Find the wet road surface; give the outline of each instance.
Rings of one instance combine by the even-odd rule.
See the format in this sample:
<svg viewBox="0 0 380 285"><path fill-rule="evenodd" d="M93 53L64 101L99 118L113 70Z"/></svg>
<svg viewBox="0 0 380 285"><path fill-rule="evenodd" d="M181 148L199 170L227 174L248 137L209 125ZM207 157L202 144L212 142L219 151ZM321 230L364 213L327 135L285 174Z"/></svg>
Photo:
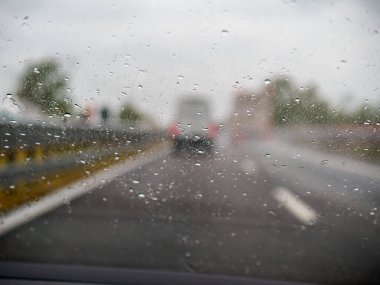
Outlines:
<svg viewBox="0 0 380 285"><path fill-rule="evenodd" d="M185 153L178 155L169 153L105 183L91 192L0 237L0 260L9 260L154 269L235 275L261 278L334 284L373 282L380 281L380 232L379 227L380 175L376 175L378 167L329 154L325 154L290 145L274 140L257 142L253 141L234 146L225 142L219 143L215 154Z"/></svg>

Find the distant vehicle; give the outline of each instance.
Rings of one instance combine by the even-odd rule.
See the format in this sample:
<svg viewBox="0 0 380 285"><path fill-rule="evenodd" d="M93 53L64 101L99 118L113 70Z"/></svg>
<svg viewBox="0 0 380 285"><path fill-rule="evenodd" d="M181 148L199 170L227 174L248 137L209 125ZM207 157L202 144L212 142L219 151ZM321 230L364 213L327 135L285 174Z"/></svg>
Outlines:
<svg viewBox="0 0 380 285"><path fill-rule="evenodd" d="M169 131L169 135L173 142L173 148L176 153L186 150L194 150L200 153L211 153L213 152L215 140L219 129L217 125L211 122L209 105L207 101L201 98L189 97L190 98L185 98L180 101L178 107L177 122L170 126Z"/></svg>

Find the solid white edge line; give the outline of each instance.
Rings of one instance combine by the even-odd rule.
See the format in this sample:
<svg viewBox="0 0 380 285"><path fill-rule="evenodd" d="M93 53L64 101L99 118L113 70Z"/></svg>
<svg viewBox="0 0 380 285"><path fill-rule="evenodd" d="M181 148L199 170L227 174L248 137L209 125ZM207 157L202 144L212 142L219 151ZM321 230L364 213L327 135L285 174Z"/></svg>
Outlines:
<svg viewBox="0 0 380 285"><path fill-rule="evenodd" d="M296 218L302 223L306 225L315 225L318 219L318 213L308 205L294 194L287 189L283 187L277 187L273 189L272 194L273 198L282 206L286 209Z"/></svg>
<svg viewBox="0 0 380 285"><path fill-rule="evenodd" d="M23 224L28 222L44 214L57 208L62 205L71 201L89 192L93 189L102 185L106 181L110 181L121 175L125 174L131 171L160 159L169 154L169 150L164 150L158 153L153 153L135 160L128 160L122 164L115 165L107 169L107 171L99 171L92 176L72 183L56 190L37 201L31 202L30 204L21 206L0 217L0 236Z"/></svg>

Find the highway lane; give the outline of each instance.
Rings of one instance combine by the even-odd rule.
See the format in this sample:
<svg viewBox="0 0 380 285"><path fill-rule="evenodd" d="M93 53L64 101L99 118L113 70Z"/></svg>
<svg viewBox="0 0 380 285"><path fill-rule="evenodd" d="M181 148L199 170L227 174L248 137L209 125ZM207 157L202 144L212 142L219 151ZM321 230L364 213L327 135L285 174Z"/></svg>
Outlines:
<svg viewBox="0 0 380 285"><path fill-rule="evenodd" d="M344 159L353 167L345 169L337 157L329 156L273 140L262 142L251 142L234 146L222 140L213 156L186 153L178 156L168 154L124 174L94 189L89 193L35 220L20 227L0 238L0 259L28 261L160 269L249 276L263 278L328 283L356 284L360 281L380 281L380 252L378 218L379 201L377 192L380 188L379 178L368 175L377 170L375 166L363 165L369 171L355 170L354 162Z"/></svg>

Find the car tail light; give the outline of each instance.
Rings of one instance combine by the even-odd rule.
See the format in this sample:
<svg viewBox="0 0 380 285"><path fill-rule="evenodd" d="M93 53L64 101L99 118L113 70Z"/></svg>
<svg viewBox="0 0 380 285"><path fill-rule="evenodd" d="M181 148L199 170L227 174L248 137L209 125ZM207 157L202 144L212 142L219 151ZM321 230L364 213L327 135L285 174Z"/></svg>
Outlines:
<svg viewBox="0 0 380 285"><path fill-rule="evenodd" d="M172 140L173 139L179 136L180 135L180 131L177 125L175 124L173 124L169 127L168 132L169 136Z"/></svg>
<svg viewBox="0 0 380 285"><path fill-rule="evenodd" d="M210 124L208 127L208 137L213 139L216 138L219 133L219 126L216 124Z"/></svg>

